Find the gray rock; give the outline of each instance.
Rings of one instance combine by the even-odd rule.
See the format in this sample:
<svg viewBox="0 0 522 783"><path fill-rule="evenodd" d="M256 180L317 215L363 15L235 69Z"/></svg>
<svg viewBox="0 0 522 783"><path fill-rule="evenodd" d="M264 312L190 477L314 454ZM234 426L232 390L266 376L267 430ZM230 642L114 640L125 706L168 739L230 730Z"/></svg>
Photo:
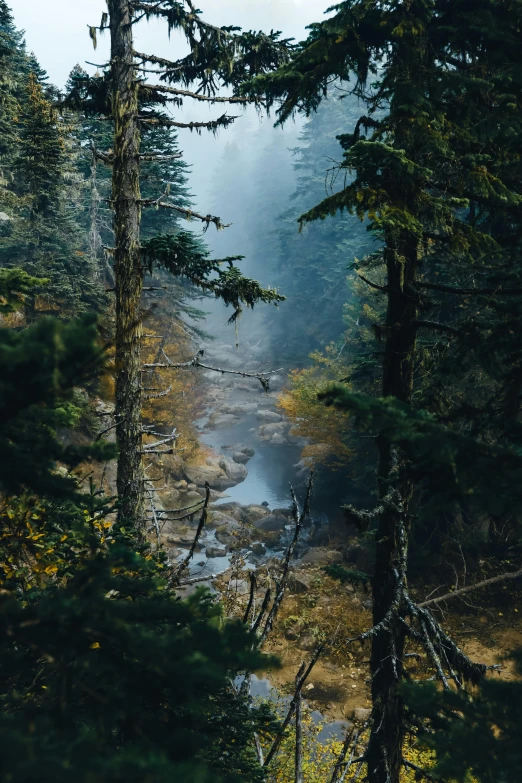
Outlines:
<svg viewBox="0 0 522 783"><path fill-rule="evenodd" d="M244 480L248 474L247 469L242 465L237 464L230 458L224 456L219 458L213 457L207 458L205 465L191 466L185 466L184 471L188 481L202 487L207 481L212 489L222 490L236 485Z"/></svg>
<svg viewBox="0 0 522 783"><path fill-rule="evenodd" d="M291 507L287 507L285 508L276 508L272 510L272 513L277 516L283 516L288 518L289 520L292 516L292 509Z"/></svg>
<svg viewBox="0 0 522 783"><path fill-rule="evenodd" d="M224 414L219 416L214 419L210 419L207 425L208 428L212 427L217 428L224 428L235 425L238 421L237 417L231 414Z"/></svg>
<svg viewBox="0 0 522 783"><path fill-rule="evenodd" d="M228 552L232 548L237 545L238 541L237 537L233 535L233 533L229 532L225 529L221 530L217 530L215 536L217 541L221 544L225 546Z"/></svg>
<svg viewBox="0 0 522 783"><path fill-rule="evenodd" d="M272 437L270 441L272 443L278 445L282 445L288 442L286 440L280 433L275 433Z"/></svg>
<svg viewBox="0 0 522 783"><path fill-rule="evenodd" d="M214 527L221 527L226 526L230 530L241 530L241 523L228 514L213 509L208 512L208 525Z"/></svg>
<svg viewBox="0 0 522 783"><path fill-rule="evenodd" d="M339 563L343 561L343 557L341 552L334 551L321 547L316 547L305 553L301 559L303 563L310 563L320 565L326 564Z"/></svg>
<svg viewBox="0 0 522 783"><path fill-rule="evenodd" d="M269 512L266 507L253 505L251 505L243 509L243 517L244 521L248 524L253 524L258 521L268 516Z"/></svg>
<svg viewBox="0 0 522 783"><path fill-rule="evenodd" d="M184 496L186 500L192 501L196 501L200 500L202 496L201 495L197 490L191 490L187 492L186 492L185 496Z"/></svg>
<svg viewBox="0 0 522 783"><path fill-rule="evenodd" d="M288 588L291 593L298 594L302 594L307 593L310 588L311 579L312 579L311 575L301 572L291 572L288 577Z"/></svg>
<svg viewBox="0 0 522 783"><path fill-rule="evenodd" d="M274 423L265 424L260 427L258 431L260 436L269 438L270 437L277 433L282 434L285 430L286 425L285 422L272 422Z"/></svg>
<svg viewBox="0 0 522 783"><path fill-rule="evenodd" d="M262 556L266 554L266 549L265 545L261 542L255 542L250 547L253 554L258 556Z"/></svg>
<svg viewBox="0 0 522 783"><path fill-rule="evenodd" d="M11 221L12 220L11 217L4 212L0 212L0 223L7 223Z"/></svg>
<svg viewBox="0 0 522 783"><path fill-rule="evenodd" d="M233 461L237 463L238 464L246 464L251 458L252 457L242 452L235 452L232 456Z"/></svg>
<svg viewBox="0 0 522 783"><path fill-rule="evenodd" d="M353 711L353 718L356 722L363 723L370 717L371 713L371 709L367 708L355 708Z"/></svg>
<svg viewBox="0 0 522 783"><path fill-rule="evenodd" d="M210 547L206 547L206 558L212 558L225 557L227 552L226 548Z"/></svg>
<svg viewBox="0 0 522 783"><path fill-rule="evenodd" d="M243 521L244 511L243 507L240 503L233 501L229 501L231 502L222 503L215 507L212 513L219 513L224 515L228 515L229 518L233 518L234 520L239 522Z"/></svg>
<svg viewBox="0 0 522 783"><path fill-rule="evenodd" d="M227 406L222 409L223 413L227 414L231 414L235 416L243 416L247 414L255 413L257 411L258 407L256 403L240 403L240 404L231 406Z"/></svg>
<svg viewBox="0 0 522 783"><path fill-rule="evenodd" d="M264 409L266 410L258 410L256 415L258 420L262 422L273 423L282 421L282 416L273 411Z"/></svg>
<svg viewBox="0 0 522 783"><path fill-rule="evenodd" d="M225 457L220 459L219 464L231 484L229 482L228 486L233 486L243 481L247 477L248 473L247 469L242 465L235 463L232 459Z"/></svg>
<svg viewBox="0 0 522 783"><path fill-rule="evenodd" d="M254 522L254 527L258 530L266 532L278 532L283 531L288 520L284 517L281 517L271 514Z"/></svg>
<svg viewBox="0 0 522 783"><path fill-rule="evenodd" d="M192 483L190 483L189 485L188 483L187 490L190 491L196 491L198 488L196 484Z"/></svg>
<svg viewBox="0 0 522 783"><path fill-rule="evenodd" d="M263 506L268 508L269 507L269 503L266 501L264 501L260 504Z"/></svg>

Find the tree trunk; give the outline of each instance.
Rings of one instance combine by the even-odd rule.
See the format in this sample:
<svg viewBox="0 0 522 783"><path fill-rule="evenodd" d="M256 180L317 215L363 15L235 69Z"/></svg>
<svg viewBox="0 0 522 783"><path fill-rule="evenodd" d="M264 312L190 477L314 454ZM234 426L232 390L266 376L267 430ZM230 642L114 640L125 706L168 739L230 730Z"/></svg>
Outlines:
<svg viewBox="0 0 522 783"><path fill-rule="evenodd" d="M402 677L402 661L405 639L403 626L396 622L388 632L373 636L370 665L372 680L373 726L368 751L368 783L399 783L402 761L402 750L405 736L404 721L404 709L399 687ZM398 248L392 239L385 249L388 286L388 300L382 393L386 397L392 396L403 402L410 403L412 394L417 308L410 288L416 277L418 248L416 240L407 237ZM390 609L396 593L401 548L399 544L399 525L403 524L407 530L407 510L412 491L410 482L394 480L394 462L396 458L392 444L381 436L379 440L379 491L382 499L392 487L397 489L403 502L403 511L387 510L381 515L376 536L376 555L373 582L373 624L378 624Z"/></svg>
<svg viewBox="0 0 522 783"><path fill-rule="evenodd" d="M117 486L119 502L118 520L122 523L140 528L143 521L144 490L143 485L141 408L142 401L140 352L142 332L140 305L143 278L140 258L139 235L141 217L139 171L140 130L138 116L138 90L133 61L132 11L128 0L108 0L111 38L111 94L114 131L113 198L115 242L116 334L116 397L115 416L119 424L116 429L118 450Z"/></svg>

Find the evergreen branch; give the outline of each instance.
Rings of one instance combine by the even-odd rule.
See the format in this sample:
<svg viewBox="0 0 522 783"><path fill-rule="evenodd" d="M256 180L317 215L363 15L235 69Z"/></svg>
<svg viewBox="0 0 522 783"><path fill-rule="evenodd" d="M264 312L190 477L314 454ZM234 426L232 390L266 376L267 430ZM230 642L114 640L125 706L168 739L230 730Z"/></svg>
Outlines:
<svg viewBox="0 0 522 783"><path fill-rule="evenodd" d="M145 84L146 89L184 97L189 97L196 100L214 103L222 102L225 103L236 103L247 104L253 102L259 102L257 99L237 96L211 96L177 88L158 85Z"/></svg>
<svg viewBox="0 0 522 783"><path fill-rule="evenodd" d="M156 117L137 117L141 122L160 127L175 127L185 129L200 131L204 129L215 132L222 127L227 127L233 123L238 117L225 114L215 120L204 122L195 122L185 123L172 120L168 120Z"/></svg>
<svg viewBox="0 0 522 783"><path fill-rule="evenodd" d="M133 56L145 62L157 65L170 71L182 70L186 65L188 58L174 62L154 55L150 55L133 50Z"/></svg>
<svg viewBox="0 0 522 783"><path fill-rule="evenodd" d="M194 22L200 29L207 29L225 37L229 37L229 33L223 29L204 21L197 13L195 8L192 3L188 2L190 13L179 9L180 23ZM164 16L169 22L172 18L172 6L164 8L160 7L165 5L165 0L161 0L153 6L141 0L132 0L131 7L136 11L142 11L144 16Z"/></svg>

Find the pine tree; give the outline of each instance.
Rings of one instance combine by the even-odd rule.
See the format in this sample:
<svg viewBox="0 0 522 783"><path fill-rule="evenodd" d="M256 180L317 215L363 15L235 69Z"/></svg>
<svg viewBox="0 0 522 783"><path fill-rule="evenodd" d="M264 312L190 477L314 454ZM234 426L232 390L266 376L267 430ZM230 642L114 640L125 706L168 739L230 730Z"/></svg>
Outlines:
<svg viewBox="0 0 522 783"><path fill-rule="evenodd" d="M102 363L94 317L67 324L47 318L22 331L0 329L0 409L1 517L0 566L2 643L1 647L0 726L4 747L0 763L1 777L13 781L143 781L262 781L254 749L253 732L271 729L274 720L266 708L254 709L229 686L239 671L260 666L261 658L253 649L254 638L241 625L224 620L219 606L204 590L182 602L167 585L166 563L131 533L113 524L114 500L103 496L93 483L87 493L71 471L81 460L114 457L114 447L98 443L65 447L57 429L76 427L78 416L76 389L94 381Z"/></svg>
<svg viewBox="0 0 522 783"><path fill-rule="evenodd" d="M72 201L71 189L75 187L73 162L69 147L65 117L58 115L46 96L44 86L32 70L27 76L17 71L17 78L25 86L18 99L17 136L11 147L9 169L9 190L4 193L8 209L11 213L7 231L0 244L0 257L3 265L22 269L32 276L48 280L45 287L34 291L34 295L26 298L26 319L32 322L41 311L55 311L60 307L64 316L92 309L99 309L105 300L87 255Z"/></svg>
<svg viewBox="0 0 522 783"><path fill-rule="evenodd" d="M191 2L168 0L162 2L111 0L99 27L91 27L91 37L96 44L97 31L111 30L111 62L107 78L90 84L92 100L99 110L109 114L114 122L112 203L114 207L115 246L114 255L116 290L116 398L117 436L119 448L118 481L121 519L139 526L143 517L144 482L142 468L141 379L140 345L142 335L140 305L143 282L143 250L149 267L156 261L165 269L196 284L234 306L235 318L243 305L253 307L256 302L277 302L282 299L275 291L261 288L256 282L243 277L233 263L238 257L212 262L191 235L181 232L142 242L140 238L141 211L143 206L153 206L199 220L207 227L213 222L219 229L223 225L218 217L199 215L170 203L160 193L151 199L143 199L140 186L141 129L148 126L175 127L215 131L230 124L234 120L226 114L214 121L203 123L181 123L163 116L160 108L169 101L179 104L185 98L203 101L245 104L245 98L216 96L218 86L232 87L245 78L275 67L287 57L288 45L275 34L238 33L235 29L213 27L203 20ZM177 29L184 34L190 47L190 54L175 63L135 51L133 41L135 23L145 17L162 17L170 30ZM145 83L137 77L150 66L167 83L154 85ZM197 84L197 92L182 88ZM225 272L221 267L222 262L230 266Z"/></svg>
<svg viewBox="0 0 522 783"><path fill-rule="evenodd" d="M508 270L518 252L518 228L513 214L519 201L518 158L513 142L518 136L519 93L511 78L518 67L518 8L512 4L483 3L471 12L467 4L419 2L361 3L354 1L337 4L332 18L314 26L290 65L245 87L246 95L266 94L270 103L281 99L280 118L283 122L294 110L315 111L327 91L330 79L354 80L352 91L364 101L367 112L341 140L345 153L342 169L355 173L355 179L302 217L304 223L347 209L369 218L371 231L383 242L382 261L385 268L384 283L366 282L384 295L387 306L385 323L374 328L384 345L381 400L370 400L338 386L322 397L328 402L356 412L378 439L380 505L371 513L348 508L349 517L375 534L376 554L373 580L374 626L363 636L372 640L373 730L365 758L371 783L398 782L407 718L399 685L405 671L404 646L408 637L423 643L441 682L448 688L448 675L461 687L464 680L480 681L485 669L468 661L424 610L416 608L408 594L406 578L408 541L416 510L416 490L432 512L457 504L519 514L519 494L513 478L519 467L517 370L490 395L475 395L472 406L490 421L498 420L498 406L491 401L510 392L511 418L503 443L493 446L470 419L470 407L443 404L436 385L420 386L414 383L414 370L422 361L447 392L475 379L477 367L499 378L491 362L492 345L514 360L519 349L506 333L519 319L519 293ZM465 316L447 299L434 300L436 293L473 298ZM494 313L481 311L476 297L486 296ZM505 37L510 59L498 57L499 41ZM413 410L422 400L435 416ZM455 350L449 345L450 337L459 341ZM491 252L491 260L484 264L483 253Z"/></svg>

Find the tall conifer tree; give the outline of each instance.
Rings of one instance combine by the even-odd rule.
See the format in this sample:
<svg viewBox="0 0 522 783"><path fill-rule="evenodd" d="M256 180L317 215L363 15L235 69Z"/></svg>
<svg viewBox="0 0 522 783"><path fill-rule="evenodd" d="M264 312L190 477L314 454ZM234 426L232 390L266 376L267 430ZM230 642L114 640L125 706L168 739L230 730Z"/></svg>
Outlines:
<svg viewBox="0 0 522 783"><path fill-rule="evenodd" d="M219 87L235 88L244 79L272 69L287 59L288 44L279 40L279 34L241 33L235 28L218 28L205 22L191 1L108 0L108 14L104 14L99 27L90 27L94 43L98 33L108 29L111 37L111 59L106 78L91 85L91 91L98 99L98 109L109 113L114 122L112 203L114 208L116 303L116 397L117 437L119 449L118 486L121 519L139 526L143 516L143 497L140 346L142 337L140 305L144 267L157 263L177 276L185 277L234 307L236 317L242 306L253 306L257 301L276 302L282 299L274 290L261 288L256 282L243 277L233 263L237 258L225 259L228 269L222 269L223 261L212 261L185 232L140 241L141 208L148 206L169 210L220 228L224 226L218 217L196 214L171 203L160 192L155 198L143 199L140 188L141 137L143 126L175 127L213 131L226 127L235 119L225 114L210 122L186 123L167 118L157 109L169 101L179 105L186 98L213 103L245 103L246 98L217 96ZM135 51L133 42L135 25L141 18L162 18L170 30L178 30L185 36L190 48L189 54L175 62ZM164 84L146 84L140 74L153 70Z"/></svg>
<svg viewBox="0 0 522 783"><path fill-rule="evenodd" d="M355 82L350 89L364 101L367 111L340 140L346 152L342 168L354 173L354 180L301 218L305 223L345 209L370 218L370 230L383 241L384 285L367 281L386 298L386 321L374 327L384 346L381 400L368 400L338 386L324 396L326 402L356 411L377 437L379 506L370 513L348 508L349 518L374 533L376 552L373 580L373 627L362 637L371 639L372 729L366 757L370 783L399 783L407 722L413 719L404 706L400 681L406 676L405 643L421 642L444 687L452 677L459 688L465 680L479 681L486 669L467 660L425 610L414 606L407 589L407 543L418 508L413 493L423 487L423 501L432 513L455 504L502 508L502 513L518 513L520 497L511 472L520 466L517 418L520 410L520 394L513 393L509 434L497 453L465 414L467 408L443 404L436 385L426 389L413 381L419 361L429 361L432 382L439 358L452 356L452 378L464 379L455 357L465 364L465 355L485 366L485 345L501 346L509 323L518 323L520 290L506 272L518 243L518 226L513 214L519 201L518 158L511 141L518 136L519 91L511 76L517 68L520 24L517 4L485 2L475 6L419 0L378 3L349 0L333 7L334 16L314 26L292 62L273 76L259 77L244 92L281 102L281 122L297 110L313 112L325 96L332 78ZM473 304L466 318L446 300L433 301L436 292L465 297L493 296L497 327L491 332ZM445 425L456 423L453 431L414 411L421 399ZM499 39L508 41L509 62L499 63ZM483 415L497 406L475 398ZM476 438L472 461L464 431ZM496 276L497 284L510 289L504 298L491 282ZM507 339L503 351L510 345L512 360L518 353L514 342ZM450 286L462 274L471 284ZM484 252L491 252L491 261L482 267ZM513 392L519 373L511 372ZM453 316L457 325L445 322L444 316ZM495 453L503 458L495 470ZM467 362L468 379L474 370ZM443 369L440 385L447 384Z"/></svg>

